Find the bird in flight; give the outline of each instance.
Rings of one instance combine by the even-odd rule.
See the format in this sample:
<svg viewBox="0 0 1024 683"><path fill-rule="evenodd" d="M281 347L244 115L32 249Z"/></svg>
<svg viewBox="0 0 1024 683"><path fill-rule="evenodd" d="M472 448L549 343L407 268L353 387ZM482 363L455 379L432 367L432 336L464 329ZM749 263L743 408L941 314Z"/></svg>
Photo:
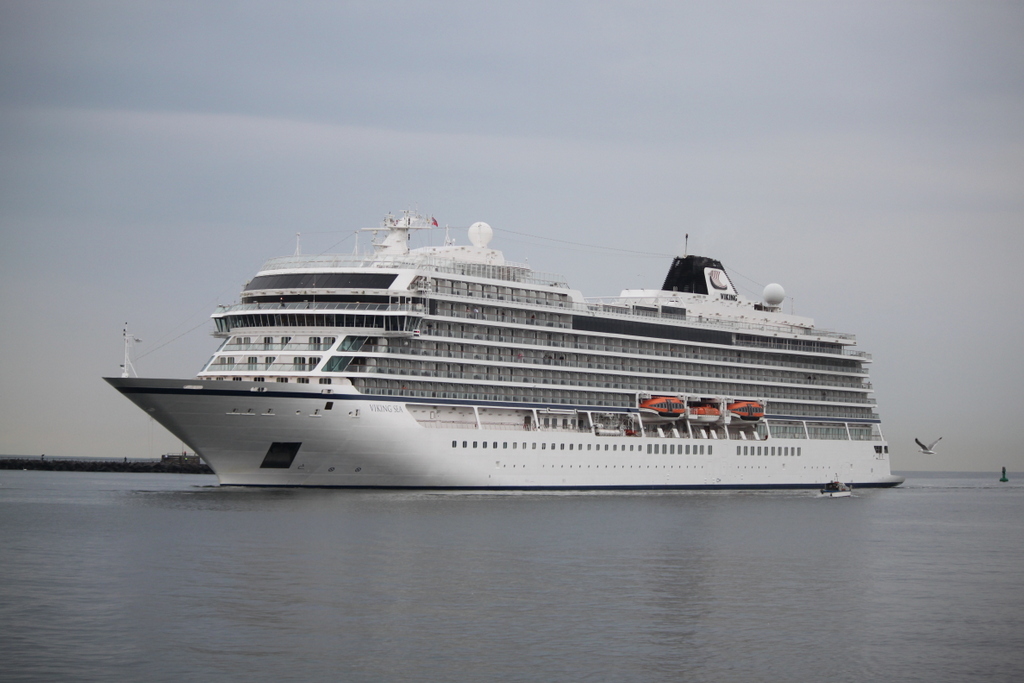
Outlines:
<svg viewBox="0 0 1024 683"><path fill-rule="evenodd" d="M919 440L915 438L915 441L920 448L920 452L926 454L935 454L934 449L935 445L940 441L941 441L942 437L941 437L930 444L926 445Z"/></svg>

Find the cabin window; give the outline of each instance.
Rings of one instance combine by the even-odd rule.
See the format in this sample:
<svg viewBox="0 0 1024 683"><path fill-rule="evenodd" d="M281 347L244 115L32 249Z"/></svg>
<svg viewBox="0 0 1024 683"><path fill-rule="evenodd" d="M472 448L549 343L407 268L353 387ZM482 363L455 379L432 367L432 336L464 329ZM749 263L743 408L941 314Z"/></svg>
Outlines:
<svg viewBox="0 0 1024 683"><path fill-rule="evenodd" d="M709 455L713 454L713 446L709 445L708 448L708 453Z"/></svg>
<svg viewBox="0 0 1024 683"><path fill-rule="evenodd" d="M462 443L462 447L465 448L469 447L468 446L468 442L467 441L463 441Z"/></svg>
<svg viewBox="0 0 1024 683"><path fill-rule="evenodd" d="M458 442L456 441L452 441L452 448L456 448Z"/></svg>

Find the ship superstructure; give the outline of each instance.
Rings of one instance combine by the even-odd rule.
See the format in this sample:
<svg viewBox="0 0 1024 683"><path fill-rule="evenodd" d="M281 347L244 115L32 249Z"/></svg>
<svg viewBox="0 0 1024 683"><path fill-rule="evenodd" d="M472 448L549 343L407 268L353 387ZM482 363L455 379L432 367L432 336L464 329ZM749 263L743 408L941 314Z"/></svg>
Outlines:
<svg viewBox="0 0 1024 683"><path fill-rule="evenodd" d="M470 244L409 249L409 232L437 224L411 212L385 218L372 254L364 256L290 256L270 260L245 287L238 304L220 307L212 316L222 345L194 380L113 379L109 381L205 458L224 484L460 488L714 488L815 487L838 478L861 486L893 486L903 480L892 475L866 368L871 356L855 349L854 336L817 329L811 319L783 312L781 287L769 285L761 302L740 296L720 261L691 255L675 258L660 290L627 290L611 299L586 299L561 278L510 262L490 246L492 228L481 222L469 227Z"/></svg>

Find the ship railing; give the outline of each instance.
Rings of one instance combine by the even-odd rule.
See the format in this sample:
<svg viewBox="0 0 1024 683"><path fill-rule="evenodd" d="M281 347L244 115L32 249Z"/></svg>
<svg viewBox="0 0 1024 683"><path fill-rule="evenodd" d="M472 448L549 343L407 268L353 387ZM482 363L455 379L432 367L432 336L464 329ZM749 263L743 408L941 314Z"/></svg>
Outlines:
<svg viewBox="0 0 1024 683"><path fill-rule="evenodd" d="M408 269L523 283L567 289L568 284L563 275L532 270L528 264L509 262L501 264L486 264L469 262L437 256L419 255L398 255L394 256L366 254L347 255L324 254L315 256L288 256L269 259L259 272L298 269L312 270L345 268L374 269Z"/></svg>
<svg viewBox="0 0 1024 683"><path fill-rule="evenodd" d="M853 341L856 335L818 328L795 325L775 324L764 322L755 322L730 319L722 319L700 315L695 316L664 312L635 303L632 298L608 297L588 298L585 306L591 311L623 317L659 318L669 320L685 320L690 326L775 332ZM680 309L686 306L680 304Z"/></svg>
<svg viewBox="0 0 1024 683"><path fill-rule="evenodd" d="M430 428L463 429L477 429L477 424L474 422L459 421L439 420L420 420L419 423L425 427Z"/></svg>
<svg viewBox="0 0 1024 683"><path fill-rule="evenodd" d="M540 298L536 296L522 296L514 293L506 294L484 290L477 294L467 294L457 291L453 291L451 287L441 287L436 284L432 285L421 285L410 290L425 295L431 295L438 299L455 299L461 301L472 302L477 305L508 306L512 304L519 304L531 307L537 306L545 308L565 308L574 304L568 298ZM554 297L567 297L568 294L540 291L536 294L547 295ZM523 290L528 294L533 290Z"/></svg>
<svg viewBox="0 0 1024 683"><path fill-rule="evenodd" d="M685 323L687 327L741 331L750 331L795 334L804 337L818 337L853 342L855 335L805 327L688 316L678 314L644 310L631 307L589 303L529 299L512 303L521 303L560 313L573 314L597 314L627 319L663 320L670 323ZM418 303L389 304L346 303L309 301L276 303L272 302L220 305L215 315L237 312L283 310L339 310L404 312L405 311L424 311L424 306ZM538 321L523 317L469 311L452 311L449 317L479 319L495 322L562 328L572 328L570 321ZM507 306L503 299L444 293L436 296L475 304L479 306ZM758 341L746 340L743 345L771 348L784 348L785 340ZM843 354L871 359L869 353L844 349ZM532 310L523 308L524 313Z"/></svg>
<svg viewBox="0 0 1024 683"><path fill-rule="evenodd" d="M334 345L333 343L329 344L291 343L286 344L274 343L250 343L248 344L225 344L218 352L225 353L260 352L273 351L329 351Z"/></svg>
<svg viewBox="0 0 1024 683"><path fill-rule="evenodd" d="M437 296L466 302L476 306L505 307L512 303L522 303L548 311L570 315L575 314L595 314L625 319L643 319L647 321L662 321L677 325L684 322L687 327L719 330L769 332L779 334L793 334L802 337L817 337L844 342L854 342L855 335L822 329L791 325L778 325L700 316L692 316L648 310L627 306L558 301L537 301L507 302L495 299L457 294L437 294ZM449 317L482 319L495 322L565 328L570 328L572 323L564 321L531 321L524 315L502 315L493 313L452 311ZM533 309L523 308L523 313L527 314ZM750 343L753 347L763 344Z"/></svg>
<svg viewBox="0 0 1024 683"><path fill-rule="evenodd" d="M595 389L607 391L659 391L649 385L632 380L622 381L622 373L610 374L606 378L614 381L583 380L572 383L558 379L532 375L515 377L504 374L500 375L468 372L419 372L406 368L394 368L383 366L363 366L349 365L342 374L363 374L390 375L407 378L411 381L424 380L434 383L442 383L449 380L498 384L505 386L528 384L538 387L553 388L569 391L590 391ZM820 390L817 386L814 390L785 396L769 396L773 401L810 401L862 406L869 405L877 405L875 399L866 397L860 400L848 397L820 397ZM206 372L215 372L222 367L232 367L214 364L209 366ZM792 386L786 385L788 390L798 389L800 385ZM856 387L838 387L837 389L853 389Z"/></svg>
<svg viewBox="0 0 1024 683"><path fill-rule="evenodd" d="M423 336L440 340L453 339L462 339L565 349L591 352L619 354L625 356L640 356L669 359L700 364L708 362L737 362L753 365L765 365L749 359L737 361L733 359L707 357L699 355L638 348L625 351L622 347L593 343L593 337L582 337L586 340L567 344L535 338L515 336L511 331L507 334L496 334L462 333L453 330L443 334L434 331L428 322L422 332ZM841 372L835 366L810 363L783 362L779 364L767 366L773 369L781 368L835 372ZM436 355L433 350L390 346L373 348L378 352L404 353L414 355L432 356ZM845 375L867 377L869 373L862 366L842 371ZM523 362L521 358L516 362Z"/></svg>
<svg viewBox="0 0 1024 683"><path fill-rule="evenodd" d="M215 315L237 312L268 311L296 311L319 310L381 311L398 311L402 312L413 311L423 312L424 308L423 304L416 303L386 304L323 302L310 301L308 302L294 302L276 303L270 302L224 305L219 305Z"/></svg>
<svg viewBox="0 0 1024 683"><path fill-rule="evenodd" d="M258 362L254 363L226 363L212 362L205 368L203 372L253 372L268 373L313 372L320 361L316 363L295 364L291 362L271 363Z"/></svg>
<svg viewBox="0 0 1024 683"><path fill-rule="evenodd" d="M645 426L645 437L657 439L691 439L713 441L726 441L749 442L755 445L780 440L807 440L808 434L802 421L785 424L773 424L771 436L760 436L750 439L740 436L741 429L733 427L696 427L691 435L684 425L676 425L675 429L652 424ZM574 428L529 428L520 423L481 422L478 427L477 422L432 419L434 420L417 420L424 428L519 432L535 432L539 434L590 434L594 431L590 427ZM846 432L846 423L838 422L827 425L834 433L816 433L811 437L816 440L861 441L882 441L881 435L873 429L855 429L856 425L850 424L850 431ZM811 420L807 420L807 429L819 428Z"/></svg>
<svg viewBox="0 0 1024 683"><path fill-rule="evenodd" d="M451 297L475 303L475 308L466 311L458 310L439 312L435 315L442 317L448 317L461 319L478 320L499 323L503 325L513 324L526 325L533 327L548 327L566 329L572 329L571 321L535 319L527 317L531 310L524 309L522 315L489 313L482 311L478 311L479 307L488 305L476 298L453 295ZM567 312L564 308L559 312ZM547 311L540 312L543 316Z"/></svg>
<svg viewBox="0 0 1024 683"><path fill-rule="evenodd" d="M501 363L496 367L511 368L533 367L548 368L568 368L581 371L603 373L624 373L651 375L670 378L693 379L691 374L644 369L638 364L627 363L617 364L609 362L602 363L578 362L563 358L538 358L532 355L512 354L485 354L446 350L435 350L427 352L412 347L367 345L360 350L366 353L376 353L392 355L406 355L424 357L432 359L450 359L492 363ZM872 383L863 381L864 373L851 373L847 375L837 375L835 380L772 377L768 378L753 378L739 377L745 381L756 382L768 381L795 385L857 389L872 389ZM681 362L695 362L687 359L680 359ZM789 370L795 372L804 368ZM770 371L778 371L773 366ZM829 372L836 372L833 367Z"/></svg>

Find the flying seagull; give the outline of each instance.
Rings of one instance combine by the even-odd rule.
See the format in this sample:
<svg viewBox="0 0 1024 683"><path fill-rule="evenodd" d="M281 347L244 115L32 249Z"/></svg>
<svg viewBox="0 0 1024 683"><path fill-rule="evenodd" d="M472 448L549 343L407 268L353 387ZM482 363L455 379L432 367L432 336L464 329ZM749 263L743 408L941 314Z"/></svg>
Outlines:
<svg viewBox="0 0 1024 683"><path fill-rule="evenodd" d="M941 441L942 437L941 437L930 444L926 445L919 440L915 438L915 441L920 448L920 452L926 454L935 454L934 449L935 445L940 441Z"/></svg>

